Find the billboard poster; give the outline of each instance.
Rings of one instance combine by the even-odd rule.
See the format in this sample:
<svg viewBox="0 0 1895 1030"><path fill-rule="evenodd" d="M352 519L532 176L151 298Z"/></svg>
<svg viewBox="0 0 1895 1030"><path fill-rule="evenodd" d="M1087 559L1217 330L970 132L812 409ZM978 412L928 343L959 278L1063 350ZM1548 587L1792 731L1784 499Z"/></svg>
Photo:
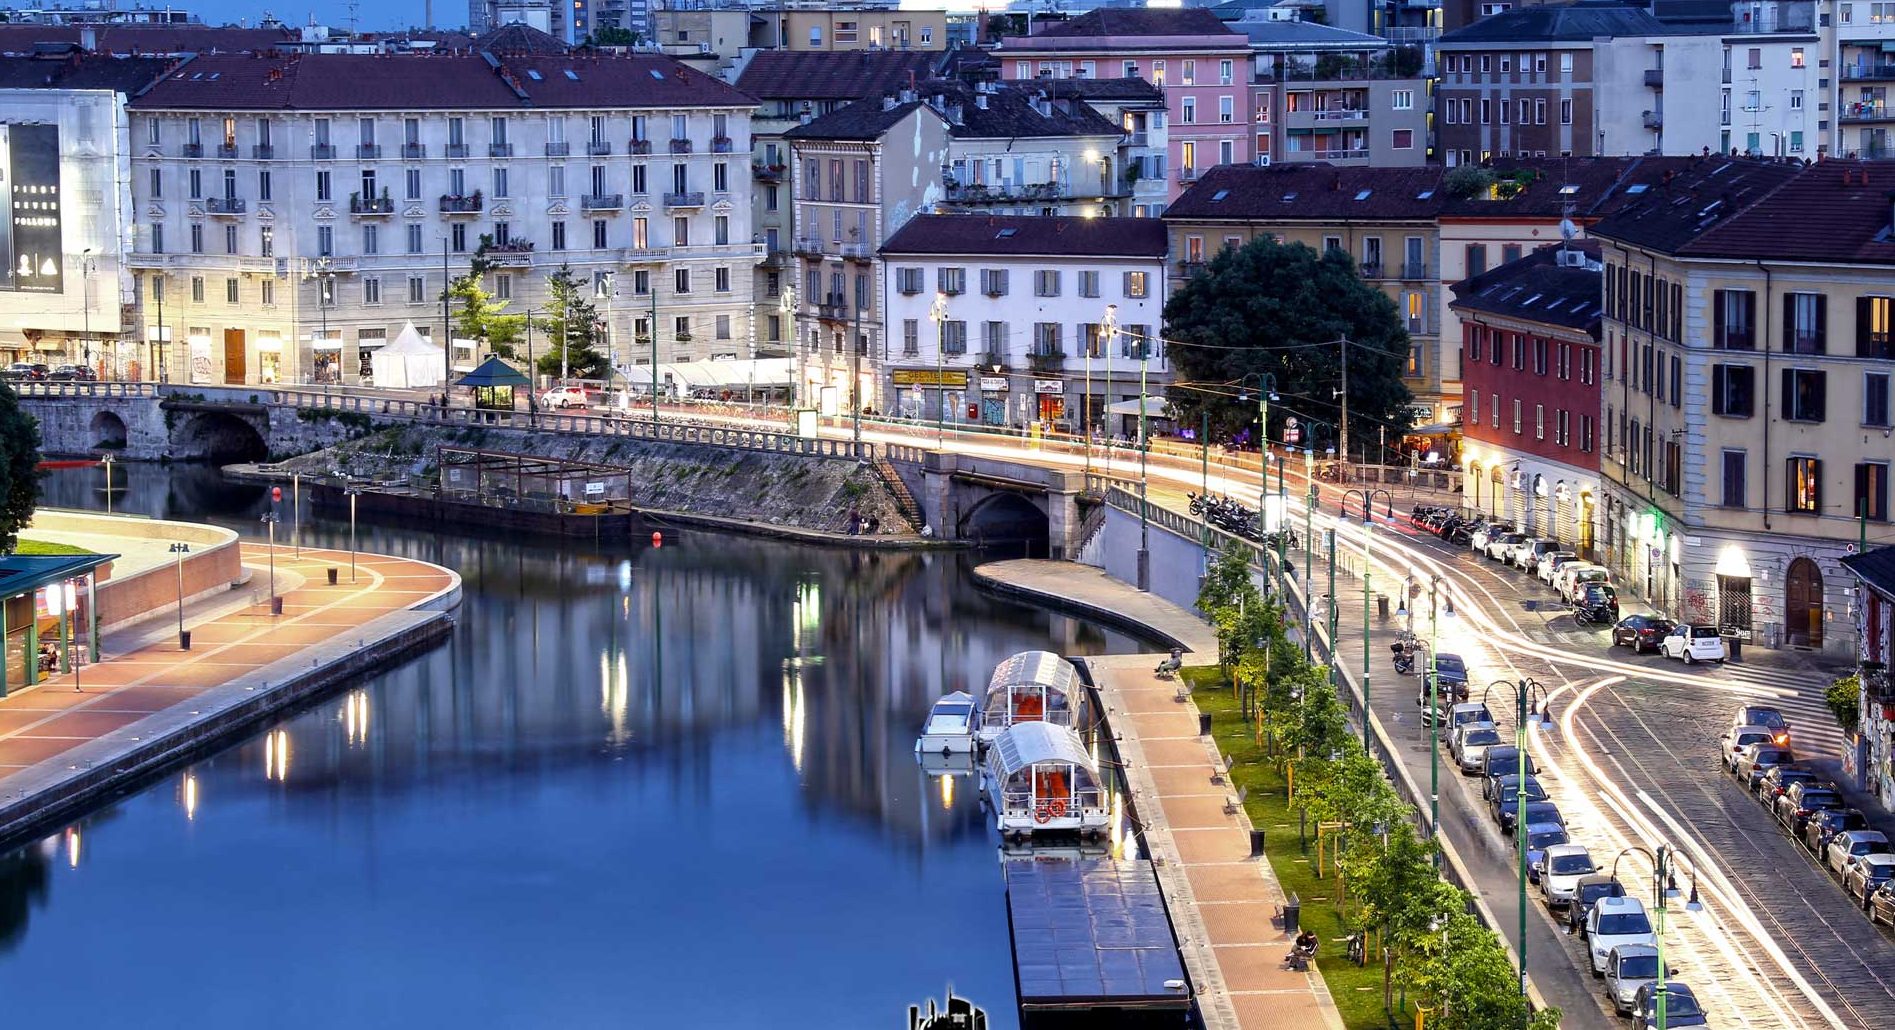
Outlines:
<svg viewBox="0 0 1895 1030"><path fill-rule="evenodd" d="M63 290L63 255L60 211L59 150L58 126L43 124L0 124L0 205L5 207L0 226L0 258L4 258L4 271L0 271L0 289L24 292L57 293Z"/></svg>

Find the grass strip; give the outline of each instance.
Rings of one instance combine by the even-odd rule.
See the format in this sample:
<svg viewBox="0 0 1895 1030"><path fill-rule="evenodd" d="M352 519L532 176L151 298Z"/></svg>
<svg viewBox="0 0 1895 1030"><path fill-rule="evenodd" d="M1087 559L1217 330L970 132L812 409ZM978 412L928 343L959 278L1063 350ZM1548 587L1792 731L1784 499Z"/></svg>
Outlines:
<svg viewBox="0 0 1895 1030"><path fill-rule="evenodd" d="M98 553L85 548L51 541L24 538L20 538L13 553L20 555L35 556L68 556L87 555Z"/></svg>

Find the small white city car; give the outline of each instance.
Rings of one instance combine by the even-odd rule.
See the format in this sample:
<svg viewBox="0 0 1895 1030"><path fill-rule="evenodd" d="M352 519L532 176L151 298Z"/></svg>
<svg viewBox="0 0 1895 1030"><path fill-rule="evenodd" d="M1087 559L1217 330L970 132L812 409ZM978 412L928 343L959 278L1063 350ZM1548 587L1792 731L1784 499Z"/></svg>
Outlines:
<svg viewBox="0 0 1895 1030"><path fill-rule="evenodd" d="M541 407L552 409L583 408L589 405L589 398L584 389L576 386L553 387L541 396Z"/></svg>
<svg viewBox="0 0 1895 1030"><path fill-rule="evenodd" d="M1699 625L1678 624L1660 642L1660 651L1667 657L1683 660L1686 664L1693 664L1699 661L1724 662L1726 656L1724 642L1715 627Z"/></svg>
<svg viewBox="0 0 1895 1030"><path fill-rule="evenodd" d="M1541 860L1540 885L1545 902L1550 907L1562 907L1572 902L1578 882L1582 877L1595 873L1597 869L1586 848L1575 844L1564 844L1548 847Z"/></svg>
<svg viewBox="0 0 1895 1030"><path fill-rule="evenodd" d="M1656 947L1656 941L1651 922L1642 903L1634 897L1604 897L1596 902L1588 916L1587 929L1590 968L1595 977L1604 977L1607 961L1613 949L1627 945L1640 944Z"/></svg>

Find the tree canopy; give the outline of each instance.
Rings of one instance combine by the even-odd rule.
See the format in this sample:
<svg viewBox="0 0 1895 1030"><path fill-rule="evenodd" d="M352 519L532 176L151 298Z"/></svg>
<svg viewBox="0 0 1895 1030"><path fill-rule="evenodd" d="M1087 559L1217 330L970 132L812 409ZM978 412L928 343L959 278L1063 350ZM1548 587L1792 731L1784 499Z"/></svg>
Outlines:
<svg viewBox="0 0 1895 1030"><path fill-rule="evenodd" d="M1303 427L1302 446L1331 446L1337 431L1330 428L1312 436L1310 420L1339 425L1342 353L1347 350L1350 430L1357 447L1376 440L1378 427L1397 433L1409 428L1411 395L1401 376L1411 342L1393 300L1361 279L1350 255L1335 250L1322 255L1304 244L1282 244L1264 236L1240 248L1226 249L1174 293L1164 309L1174 377L1169 399L1181 426L1196 427L1207 410L1213 439L1226 438L1254 426L1257 414L1256 378L1241 400L1244 376L1273 374L1279 399L1269 409L1269 438L1282 442L1284 419L1295 417Z"/></svg>
<svg viewBox="0 0 1895 1030"><path fill-rule="evenodd" d="M537 357L538 372L548 375L560 375L564 356L564 370L568 376L580 379L607 380L612 372L607 358L598 348L600 340L600 324L596 307L587 295L587 283L574 274L568 266L563 265L546 277L547 314L535 323L548 334L549 344L547 351Z"/></svg>
<svg viewBox="0 0 1895 1030"><path fill-rule="evenodd" d="M36 504L38 491L40 452L40 431L37 419L23 410L13 388L0 385L0 549L10 553L17 545L18 533L31 521Z"/></svg>

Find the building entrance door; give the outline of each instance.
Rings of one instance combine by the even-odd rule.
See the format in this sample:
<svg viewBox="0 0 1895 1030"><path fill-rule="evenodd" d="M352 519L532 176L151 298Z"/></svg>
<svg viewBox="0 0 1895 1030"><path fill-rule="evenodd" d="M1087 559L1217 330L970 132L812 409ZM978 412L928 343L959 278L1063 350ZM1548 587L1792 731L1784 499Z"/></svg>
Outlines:
<svg viewBox="0 0 1895 1030"><path fill-rule="evenodd" d="M1785 639L1788 644L1811 647L1820 647L1822 643L1822 627L1824 612L1823 578L1815 562L1806 557L1798 557L1790 564L1786 578Z"/></svg>
<svg viewBox="0 0 1895 1030"><path fill-rule="evenodd" d="M245 333L240 329L225 329L224 334L224 364L226 384L243 384L246 378L246 356Z"/></svg>

